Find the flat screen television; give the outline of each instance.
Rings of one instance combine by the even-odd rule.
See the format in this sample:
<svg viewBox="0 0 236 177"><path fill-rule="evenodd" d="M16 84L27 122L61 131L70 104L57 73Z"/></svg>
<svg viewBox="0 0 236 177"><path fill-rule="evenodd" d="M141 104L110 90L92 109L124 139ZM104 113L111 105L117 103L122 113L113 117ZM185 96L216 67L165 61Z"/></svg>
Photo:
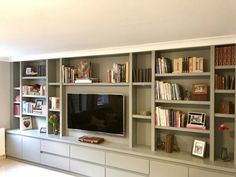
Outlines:
<svg viewBox="0 0 236 177"><path fill-rule="evenodd" d="M125 96L120 94L121 95L109 94L88 94L80 93L74 94L67 94L67 108L68 129L76 129L89 131L100 132L114 135L125 136Z"/></svg>

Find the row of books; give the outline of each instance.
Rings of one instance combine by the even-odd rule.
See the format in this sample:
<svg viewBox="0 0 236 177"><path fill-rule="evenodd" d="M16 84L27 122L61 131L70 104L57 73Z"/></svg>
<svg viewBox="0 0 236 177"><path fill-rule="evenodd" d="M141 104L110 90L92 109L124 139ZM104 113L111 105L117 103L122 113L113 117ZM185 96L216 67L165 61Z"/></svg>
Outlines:
<svg viewBox="0 0 236 177"><path fill-rule="evenodd" d="M20 104L14 104L14 115L19 116L20 114Z"/></svg>
<svg viewBox="0 0 236 177"><path fill-rule="evenodd" d="M46 91L46 86L44 85L36 85L38 86L30 85L24 85L26 86L22 86L22 94L25 95L33 95L44 96Z"/></svg>
<svg viewBox="0 0 236 177"><path fill-rule="evenodd" d="M221 89L230 90L234 90L235 88L235 76L225 75L221 75L215 74L215 89Z"/></svg>
<svg viewBox="0 0 236 177"><path fill-rule="evenodd" d="M156 87L155 98L158 100L182 100L182 88L179 84L175 83L170 83L156 80Z"/></svg>
<svg viewBox="0 0 236 177"><path fill-rule="evenodd" d="M108 79L108 82L113 83L129 82L128 78L129 70L129 66L127 61L125 64L113 63L111 70L106 71L108 72L108 77L107 75Z"/></svg>
<svg viewBox="0 0 236 177"><path fill-rule="evenodd" d="M41 105L40 109L38 109L36 104L35 102L31 102L23 101L22 104L22 113L25 114L29 114L27 113L34 114L41 114L46 115L46 108L45 110L46 106L45 105Z"/></svg>
<svg viewBox="0 0 236 177"><path fill-rule="evenodd" d="M204 58L202 57L191 57L188 56L184 57L176 58L171 61L171 59L162 57L161 58L157 58L155 64L156 62L156 71L154 71L158 74L167 73L186 73L199 72L203 72L204 70Z"/></svg>
<svg viewBox="0 0 236 177"><path fill-rule="evenodd" d="M202 57L183 57L179 58L173 59L173 73L186 73L199 72L203 72L204 70L203 71L204 65L204 58Z"/></svg>
<svg viewBox="0 0 236 177"><path fill-rule="evenodd" d="M229 65L235 65L236 59L236 46L234 45L229 45L225 46L221 46L215 47L215 64L216 66Z"/></svg>
<svg viewBox="0 0 236 177"><path fill-rule="evenodd" d="M38 65L37 68L37 76L46 76L46 65Z"/></svg>
<svg viewBox="0 0 236 177"><path fill-rule="evenodd" d="M73 67L74 66L68 66L62 65L62 82L65 83L75 83L75 81L78 77L78 69Z"/></svg>
<svg viewBox="0 0 236 177"><path fill-rule="evenodd" d="M178 128L182 127L186 127L187 117L187 115L181 111L179 110L167 109L169 108L156 107L155 110L155 126L158 127L162 126L163 127L174 127Z"/></svg>
<svg viewBox="0 0 236 177"><path fill-rule="evenodd" d="M151 82L151 70L152 72L151 68L137 68L132 70L133 76L132 80L134 81L132 82Z"/></svg>

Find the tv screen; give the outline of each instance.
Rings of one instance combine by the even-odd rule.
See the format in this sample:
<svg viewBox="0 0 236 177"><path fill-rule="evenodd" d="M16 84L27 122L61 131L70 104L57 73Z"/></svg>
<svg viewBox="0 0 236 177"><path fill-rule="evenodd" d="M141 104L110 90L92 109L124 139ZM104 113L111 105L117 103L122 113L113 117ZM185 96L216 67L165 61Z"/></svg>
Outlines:
<svg viewBox="0 0 236 177"><path fill-rule="evenodd" d="M68 102L67 106L68 106L67 112L68 124L68 128L100 132L117 135L124 135L125 119L125 97L122 95L100 94L68 94Z"/></svg>

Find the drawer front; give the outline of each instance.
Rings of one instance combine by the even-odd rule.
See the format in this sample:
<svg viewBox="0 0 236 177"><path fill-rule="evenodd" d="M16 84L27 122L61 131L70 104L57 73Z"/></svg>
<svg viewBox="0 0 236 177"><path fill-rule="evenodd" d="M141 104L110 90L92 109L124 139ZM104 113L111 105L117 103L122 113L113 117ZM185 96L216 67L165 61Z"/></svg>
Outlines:
<svg viewBox="0 0 236 177"><path fill-rule="evenodd" d="M70 157L73 158L81 160L83 160L96 163L101 164L105 164L105 152L98 150L97 150L86 148L75 146L71 145L73 146L70 146Z"/></svg>
<svg viewBox="0 0 236 177"><path fill-rule="evenodd" d="M234 175L220 173L218 172L213 172L200 169L189 168L189 177L201 177L199 176L208 177L234 177Z"/></svg>
<svg viewBox="0 0 236 177"><path fill-rule="evenodd" d="M67 144L56 142L49 141L45 140L41 140L41 151L50 153L55 154L61 155L64 156L69 157L69 145Z"/></svg>
<svg viewBox="0 0 236 177"><path fill-rule="evenodd" d="M144 177L146 176L130 173L131 172L127 172L115 169L107 168L106 171L106 177Z"/></svg>
<svg viewBox="0 0 236 177"><path fill-rule="evenodd" d="M41 153L41 164L53 167L64 170L67 170L68 172L69 168L69 159L64 157L61 157L54 155L43 153Z"/></svg>
<svg viewBox="0 0 236 177"><path fill-rule="evenodd" d="M100 166L92 164L91 164L84 162L74 160L70 160L70 171L76 173L77 173L91 177L105 177L105 167Z"/></svg>
<svg viewBox="0 0 236 177"><path fill-rule="evenodd" d="M150 161L150 177L188 177L188 168L183 166L175 165L167 163L158 162L152 161Z"/></svg>
<svg viewBox="0 0 236 177"><path fill-rule="evenodd" d="M106 165L113 167L115 167L128 170L137 172L147 174L149 173L149 160L146 159L133 156L126 155L122 154L114 153L106 153Z"/></svg>
<svg viewBox="0 0 236 177"><path fill-rule="evenodd" d="M31 161L33 162L40 163L40 140L35 138L27 137L22 137L22 147L23 149L22 154L22 158L25 160Z"/></svg>

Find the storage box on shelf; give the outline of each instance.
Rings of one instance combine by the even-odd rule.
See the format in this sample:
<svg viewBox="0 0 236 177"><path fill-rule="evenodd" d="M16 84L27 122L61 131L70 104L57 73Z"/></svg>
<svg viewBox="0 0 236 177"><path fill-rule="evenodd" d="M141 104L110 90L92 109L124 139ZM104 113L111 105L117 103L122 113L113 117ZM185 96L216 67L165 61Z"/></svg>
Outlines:
<svg viewBox="0 0 236 177"><path fill-rule="evenodd" d="M174 139L172 146L177 150L179 149L187 155L191 154L193 142L194 139L200 139L206 141L209 145L210 141L210 106L211 108L209 93L208 91L206 95L195 95L194 88L197 84L209 86L211 78L210 63L211 59L210 52L210 47L201 47L199 48L181 49L158 51L156 52L155 63L155 106L155 137L158 151L161 149L165 148L166 140L167 135L173 135ZM186 127L189 117L188 118L189 113L205 113L206 115L205 122L206 120L206 130L204 130L205 126L202 126L200 130L198 126L191 126L191 128Z"/></svg>

